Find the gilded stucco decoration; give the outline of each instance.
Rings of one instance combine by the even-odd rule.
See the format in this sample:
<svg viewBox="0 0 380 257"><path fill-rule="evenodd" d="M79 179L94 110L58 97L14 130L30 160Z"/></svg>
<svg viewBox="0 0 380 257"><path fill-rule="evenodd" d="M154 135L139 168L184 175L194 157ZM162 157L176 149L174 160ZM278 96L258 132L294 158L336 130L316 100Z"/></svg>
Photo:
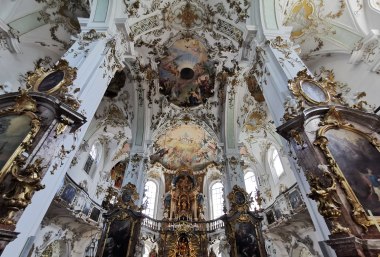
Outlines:
<svg viewBox="0 0 380 257"><path fill-rule="evenodd" d="M296 77L292 80L290 80L288 86L293 95L294 96L288 96L284 104L285 111L283 119L286 121L298 116L307 106L311 106L331 104L340 105L348 105L342 85L334 80L333 72L327 71L329 76L320 76L318 80L309 74L306 69L305 69L298 72ZM364 101L357 100L352 108L363 109L367 106ZM362 95L359 95L357 99L361 99Z"/></svg>
<svg viewBox="0 0 380 257"><path fill-rule="evenodd" d="M76 68L70 67L67 61L63 59L61 59L58 64L55 65L51 68L38 67L35 71L27 73L27 87L32 90L49 94L53 95L71 107L72 109L76 110L80 107L80 103L73 94L79 92L79 90L72 89L71 86L76 78Z"/></svg>
<svg viewBox="0 0 380 257"><path fill-rule="evenodd" d="M327 219L331 222L331 230L332 234L341 233L350 233L349 228L343 226L339 223L338 219L342 214L340 210L340 202L337 200L336 181L334 177L328 170L326 167L323 171L323 176L322 178L312 175L307 175L310 186L311 193L308 194L308 197L318 202L318 211Z"/></svg>
<svg viewBox="0 0 380 257"><path fill-rule="evenodd" d="M366 192L367 188L360 183L368 184L367 181L373 176L378 176L377 171L377 164L366 159L369 155L376 160L380 154L380 145L376 136L371 134L366 133L347 122L341 114L335 107L331 107L329 111L320 123L316 138L314 142L321 150L331 168L333 174L346 194L347 199L350 203L352 207L351 215L355 222L363 227L366 232L368 226L372 226L380 214L376 201L380 200L376 195L370 192ZM351 155L352 158L346 162L342 162L340 154ZM363 164L363 167L357 167L350 161ZM370 217L373 214L376 218L375 220ZM368 188L372 188L369 183Z"/></svg>
<svg viewBox="0 0 380 257"><path fill-rule="evenodd" d="M107 191L107 198L111 199L115 197L117 198L116 205L120 208L125 210L129 209L131 210L138 211L139 207L134 203L139 199L139 195L137 192L136 186L133 184L129 183L122 187L120 191L115 190L110 187Z"/></svg>
<svg viewBox="0 0 380 257"><path fill-rule="evenodd" d="M339 31L340 27L336 25L338 22L339 18L343 17L344 12L348 9L344 0L340 0L333 3L325 0L304 0L300 1L279 1L279 9L283 16L282 23L286 26L291 26L293 29L291 33L291 37L296 43L301 45L305 51L303 52L304 56L308 57L313 53L320 51L325 45L327 36L334 38ZM308 41L308 45L304 45L302 44Z"/></svg>
<svg viewBox="0 0 380 257"><path fill-rule="evenodd" d="M58 1L36 0L36 2L44 4L41 12L41 18L46 23L51 25L50 30L50 35L53 40L61 44L65 50L70 47L71 43L59 37L59 29L62 28L70 34L74 35L80 32L80 26L78 21L76 17L79 15L89 14L90 9L86 2L87 1L74 1L70 0Z"/></svg>
<svg viewBox="0 0 380 257"><path fill-rule="evenodd" d="M72 84L76 77L76 68L71 68L66 60L62 60L56 65L50 69L42 68L44 67L36 67L36 70L34 72L30 72L27 77L27 83L29 87L34 89L35 91L44 92L48 94L54 93L55 91L66 88Z"/></svg>
<svg viewBox="0 0 380 257"><path fill-rule="evenodd" d="M323 105L329 103L331 97L325 85L313 79L313 77L307 73L306 69L297 73L297 77L295 77L293 81L289 81L289 88L293 95L300 99L304 100L308 105Z"/></svg>
<svg viewBox="0 0 380 257"><path fill-rule="evenodd" d="M191 28L192 27L201 25L200 18L202 14L201 12L197 10L196 6L192 5L190 2L186 2L186 4L180 8L180 13L177 14L176 17L180 21L181 25L187 28Z"/></svg>
<svg viewBox="0 0 380 257"><path fill-rule="evenodd" d="M326 89L329 93L333 102L340 105L346 106L365 112L373 112L375 108L374 106L369 104L363 99L367 94L364 92L349 92L351 91L347 84L335 80L335 75L333 70L327 69L322 66L318 72L314 74L316 79L323 84Z"/></svg>
<svg viewBox="0 0 380 257"><path fill-rule="evenodd" d="M285 62L289 63L291 66L295 67L296 63L302 65L302 63L297 55L294 54L292 50L293 46L293 44L290 40L282 38L280 35L275 38L267 41L266 43L270 45L273 49L279 52L283 55L283 57L279 57L279 62L282 67L285 67Z"/></svg>
<svg viewBox="0 0 380 257"><path fill-rule="evenodd" d="M253 111L252 111L247 117L244 123L243 127L248 133L252 133L253 132L258 131L266 125L266 119L267 117L265 112L261 109L257 109Z"/></svg>
<svg viewBox="0 0 380 257"><path fill-rule="evenodd" d="M101 32L97 32L96 30L92 29L88 31L83 33L79 33L77 42L79 46L77 50L74 48L70 48L64 56L71 53L74 58L81 57L87 57L88 54L91 48L91 44L98 40L102 39L106 37L105 33Z"/></svg>
<svg viewBox="0 0 380 257"><path fill-rule="evenodd" d="M19 155L29 148L40 128L41 123L36 113L37 111L37 102L29 96L26 91L22 90L20 96L17 98L14 106L0 111L0 115L2 119L1 133L3 137L1 144L1 151L4 155L5 146L7 146L10 158L7 158L1 161L0 179L3 179L9 169L15 164L14 161L17 157L23 159ZM26 127L25 133L18 135L13 135L13 131L12 126ZM6 141L9 137L19 136L19 143L15 142L14 145Z"/></svg>
<svg viewBox="0 0 380 257"><path fill-rule="evenodd" d="M26 208L31 201L31 199L35 191L38 191L46 187L41 184L43 169L47 167L41 165L43 159L36 159L33 163L28 165L24 168L20 168L19 166L24 164L21 159L17 159L15 162L18 164L13 165L10 170L11 174L10 186L8 186L4 192L2 189L3 204L6 210L1 211L4 213L0 219L0 224L10 225L14 225L15 221L14 219L17 212Z"/></svg>
<svg viewBox="0 0 380 257"><path fill-rule="evenodd" d="M37 103L28 95L26 91L21 91L13 107L6 108L0 111L1 123L1 128L0 151L2 155L0 175L0 179L3 186L0 192L3 200L1 204L3 208L1 214L0 223L7 225L14 225L14 215L19 211L23 209L30 203L31 197L35 191L42 189L44 187L40 184L42 172L41 160L37 159L34 164L30 164L24 168L28 149L31 147L35 137L39 131L41 126L41 122L37 114ZM15 134L14 126L25 129ZM12 142L8 141L12 138Z"/></svg>
<svg viewBox="0 0 380 257"><path fill-rule="evenodd" d="M235 184L230 193L229 193L227 197L229 200L230 204L230 208L229 213L233 213L238 212L243 213L247 213L250 209L251 204L253 200L252 199L251 195L247 193L244 189L236 185Z"/></svg>

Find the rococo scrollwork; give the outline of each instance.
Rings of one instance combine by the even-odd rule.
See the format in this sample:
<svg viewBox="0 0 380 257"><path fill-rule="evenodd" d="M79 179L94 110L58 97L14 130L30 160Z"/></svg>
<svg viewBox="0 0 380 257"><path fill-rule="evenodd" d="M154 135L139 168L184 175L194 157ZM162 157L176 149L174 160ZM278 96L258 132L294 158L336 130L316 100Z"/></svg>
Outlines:
<svg viewBox="0 0 380 257"><path fill-rule="evenodd" d="M14 106L6 109L0 110L1 128L1 134L4 134L4 136L10 136L9 133L12 133L9 128L14 122L19 122L29 126L28 130L24 131L23 135L18 135L20 136L14 146L13 152L9 152L9 159L4 157L5 162L1 161L0 176L0 180L4 179L5 173L15 164L14 161L18 156L30 146L35 136L38 132L40 128L40 121L35 113L37 110L36 101L27 95L26 91L21 91L21 95L17 98ZM1 139L0 151L2 155L5 153L5 146L8 142L4 139L4 143ZM8 143L7 149L11 148Z"/></svg>
<svg viewBox="0 0 380 257"><path fill-rule="evenodd" d="M28 72L27 77L27 84L28 88L38 92L43 92L47 94L51 94L55 96L75 110L79 109L79 101L70 93L77 93L77 90L71 90L70 86L72 85L77 75L76 68L70 67L67 61L62 58L58 63L51 68L37 67L34 72Z"/></svg>
<svg viewBox="0 0 380 257"><path fill-rule="evenodd" d="M227 198L229 199L231 207L230 208L230 213L239 212L244 213L249 211L251 203L253 202L251 195L247 193L244 189L236 185L235 185L232 190L228 195Z"/></svg>
<svg viewBox="0 0 380 257"><path fill-rule="evenodd" d="M308 74L306 69L298 72L297 75L293 80L289 81L289 88L295 97L299 100L304 100L309 105L320 105L329 103L330 99L330 94L327 89L325 84L318 81L314 80L312 76Z"/></svg>
<svg viewBox="0 0 380 257"><path fill-rule="evenodd" d="M317 80L309 74L308 75L307 68L298 72L296 77L292 80L289 81L288 86L290 90L296 99L293 104L289 104L293 108L298 109L302 106L301 110L306 106L313 106L331 104L336 105L347 105L347 100L343 97L344 93L342 91L341 85L335 81L332 72L329 71L330 73L328 77L321 77Z"/></svg>
<svg viewBox="0 0 380 257"><path fill-rule="evenodd" d="M6 108L0 111L1 128L0 135L0 154L1 158L0 165L0 181L3 185L0 191L3 199L0 203L3 207L0 213L0 224L13 225L14 223L13 217L17 211L26 207L29 203L32 195L34 191L42 189L40 173L41 169L40 165L41 161L36 159L35 163L24 168L28 149L29 149L41 127L41 122L36 114L37 110L37 106L36 101L27 95L26 91L21 91L13 107ZM15 132L14 125L23 130Z"/></svg>
<svg viewBox="0 0 380 257"><path fill-rule="evenodd" d="M326 167L325 169L322 169L323 173L322 178L312 175L312 174L308 176L308 179L310 186L311 193L308 194L309 197L314 200L318 202L318 211L327 219L331 222L331 230L332 234L341 233L348 233L350 232L349 228L344 227L336 220L341 216L341 212L339 209L340 204L336 198L336 182L332 174L331 174Z"/></svg>
<svg viewBox="0 0 380 257"><path fill-rule="evenodd" d="M366 133L362 131L346 121L335 107L331 107L320 124L314 144L320 148L325 156L334 176L344 191L348 200L352 207L351 213L353 220L367 231L367 227L374 225L377 220L370 217L373 211L375 216L380 216L378 209L378 203L380 199L372 182L378 174L377 164L366 160L369 156L374 157L374 160L378 160L380 153L380 145L375 136ZM349 160L344 162L340 160L342 155L352 154L353 164Z"/></svg>

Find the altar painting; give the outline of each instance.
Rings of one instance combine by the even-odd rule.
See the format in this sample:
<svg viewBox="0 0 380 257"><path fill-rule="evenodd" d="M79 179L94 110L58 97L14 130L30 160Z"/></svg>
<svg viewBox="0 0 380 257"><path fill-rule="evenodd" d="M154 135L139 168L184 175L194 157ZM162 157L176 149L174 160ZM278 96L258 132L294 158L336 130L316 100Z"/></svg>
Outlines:
<svg viewBox="0 0 380 257"><path fill-rule="evenodd" d="M32 118L26 114L24 115L6 115L0 117L0 171L2 170L8 161L16 151L17 149L26 138L28 134L32 129L31 124Z"/></svg>
<svg viewBox="0 0 380 257"><path fill-rule="evenodd" d="M370 210L374 216L380 216L380 165L379 167L380 154L379 150L364 136L349 130L340 130L330 129L325 134L328 140L328 149L335 160L351 188L357 199L363 207L366 213Z"/></svg>
<svg viewBox="0 0 380 257"><path fill-rule="evenodd" d="M112 256L115 257L126 257L128 253L129 245L131 238L131 222L128 220L114 220L111 224L109 230L108 236L106 240L106 243L102 257L106 257Z"/></svg>
<svg viewBox="0 0 380 257"><path fill-rule="evenodd" d="M235 237L236 241L237 257L250 257L254 256L256 257L260 257L260 252L258 240L257 235L255 228L255 226L251 223L247 222L243 222L241 223L236 223L235 226Z"/></svg>

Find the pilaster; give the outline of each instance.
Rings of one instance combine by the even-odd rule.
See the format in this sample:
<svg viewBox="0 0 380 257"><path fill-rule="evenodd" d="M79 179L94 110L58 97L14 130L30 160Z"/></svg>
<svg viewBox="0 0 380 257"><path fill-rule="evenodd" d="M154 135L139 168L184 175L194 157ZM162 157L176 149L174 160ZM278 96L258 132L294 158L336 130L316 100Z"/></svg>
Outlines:
<svg viewBox="0 0 380 257"><path fill-rule="evenodd" d="M46 151L43 156L49 156L51 165L47 168L46 175L41 182L46 188L34 194L31 204L27 207L21 216L16 226L16 232L20 232L16 240L9 244L5 250L2 256L9 257L19 256L22 253L27 253L28 249L23 249L27 243L29 238L34 236L40 225L43 218L63 180L77 149L80 144L102 98L109 82L112 78L116 70L123 68L122 62L129 53L125 52L123 47L127 40L124 32L117 33L116 27L103 23L97 25L97 30L90 27L83 27L82 31L84 31L70 49L65 53L63 57L69 64L73 68L77 68L77 77L72 86L67 88L65 96L80 104L78 111L86 117L88 122L75 134L71 134L67 131L56 139L61 146L56 152ZM46 140L47 144L50 140ZM38 151L42 151L43 147Z"/></svg>

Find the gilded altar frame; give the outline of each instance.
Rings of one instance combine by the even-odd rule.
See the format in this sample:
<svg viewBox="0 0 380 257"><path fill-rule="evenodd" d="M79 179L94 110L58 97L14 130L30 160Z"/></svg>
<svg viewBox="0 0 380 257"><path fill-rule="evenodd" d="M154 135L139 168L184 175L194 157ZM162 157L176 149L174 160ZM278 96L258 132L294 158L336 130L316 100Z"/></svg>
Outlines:
<svg viewBox="0 0 380 257"><path fill-rule="evenodd" d="M266 257L266 253L264 245L264 239L260 230L262 218L255 213L250 211L250 206L252 202L250 195L242 188L236 185L235 185L227 197L230 203L230 208L229 213L225 220L226 230L226 234L231 247L231 256L236 257L241 256L241 252L257 256L258 253L260 257Z"/></svg>
<svg viewBox="0 0 380 257"><path fill-rule="evenodd" d="M376 137L357 128L352 124L345 121L340 112L337 111L335 107L331 107L327 114L324 117L317 132L315 141L312 143L320 148L338 182L344 191L348 200L352 207L351 215L354 221L366 230L370 226L380 222L380 216L373 218L366 214L365 209L355 193L344 172L339 166L330 149L329 148L329 140L326 135L328 131L335 130L349 131L366 140L380 153L380 143L378 142Z"/></svg>
<svg viewBox="0 0 380 257"><path fill-rule="evenodd" d="M32 144L37 134L40 130L41 126L40 120L36 114L37 110L37 106L36 101L27 95L25 91L22 91L20 96L16 100L16 102L13 107L6 108L0 111L0 119L9 116L15 116L17 119L17 116L27 116L30 120L30 129L28 133L23 137L21 141L0 170L0 181L3 181L6 175L11 169L15 165L20 165L17 163L21 162L24 158L22 155Z"/></svg>

